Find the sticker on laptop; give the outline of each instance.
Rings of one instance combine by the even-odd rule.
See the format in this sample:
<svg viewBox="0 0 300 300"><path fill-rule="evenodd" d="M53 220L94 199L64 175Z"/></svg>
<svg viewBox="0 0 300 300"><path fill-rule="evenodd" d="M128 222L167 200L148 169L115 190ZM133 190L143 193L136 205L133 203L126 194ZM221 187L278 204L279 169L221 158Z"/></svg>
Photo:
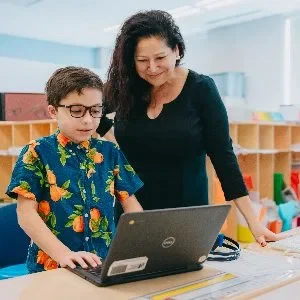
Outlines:
<svg viewBox="0 0 300 300"><path fill-rule="evenodd" d="M111 276L128 273L140 271L145 269L146 266L148 261L148 257L144 256L145 257L140 257L123 260L115 261L111 264L108 271L107 276Z"/></svg>

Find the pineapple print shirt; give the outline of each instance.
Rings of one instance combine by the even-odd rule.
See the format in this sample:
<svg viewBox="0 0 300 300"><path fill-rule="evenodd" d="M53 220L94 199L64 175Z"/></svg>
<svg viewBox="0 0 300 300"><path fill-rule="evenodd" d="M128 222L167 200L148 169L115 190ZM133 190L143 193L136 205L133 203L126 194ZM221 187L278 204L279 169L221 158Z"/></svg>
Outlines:
<svg viewBox="0 0 300 300"><path fill-rule="evenodd" d="M73 251L84 251L93 252L105 259L115 230L114 209L115 199L122 201L137 191L143 184L117 146L112 143L93 138L79 144L74 144L58 131L54 134L31 142L23 148L13 171L12 178L7 190L7 195L15 199L20 194L30 201L38 201L38 213L51 231L67 246ZM57 268L57 264L33 242L28 249L27 265L30 272L35 272Z"/></svg>

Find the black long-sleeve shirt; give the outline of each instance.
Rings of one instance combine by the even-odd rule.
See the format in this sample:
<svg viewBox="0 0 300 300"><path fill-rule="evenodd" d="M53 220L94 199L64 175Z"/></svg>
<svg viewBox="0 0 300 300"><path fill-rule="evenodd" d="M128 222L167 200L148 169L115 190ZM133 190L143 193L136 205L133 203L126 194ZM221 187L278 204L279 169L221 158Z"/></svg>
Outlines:
<svg viewBox="0 0 300 300"><path fill-rule="evenodd" d="M231 200L248 194L232 146L229 130L227 113L213 80L209 76L200 75L190 69L188 75L181 92L175 100L164 105L161 114L155 119L150 119L147 115L147 104L141 101L134 105L126 123L115 121L115 136L123 152L138 174L144 182L144 186L136 195L144 209L152 209L195 205L208 204L207 178L205 166L205 154L209 155L222 185L226 200ZM111 121L104 116L97 131L102 135L112 126Z"/></svg>

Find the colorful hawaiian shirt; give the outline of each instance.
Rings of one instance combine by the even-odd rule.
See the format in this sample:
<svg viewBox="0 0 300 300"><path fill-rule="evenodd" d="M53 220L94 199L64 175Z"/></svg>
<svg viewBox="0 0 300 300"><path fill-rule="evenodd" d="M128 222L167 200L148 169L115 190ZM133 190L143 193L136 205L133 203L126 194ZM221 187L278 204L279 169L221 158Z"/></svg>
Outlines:
<svg viewBox="0 0 300 300"><path fill-rule="evenodd" d="M93 138L79 144L73 143L58 131L54 134L31 142L24 147L16 163L7 193L11 197L16 199L19 194L32 201L38 201L38 213L51 231L67 246L73 251L86 251L95 253L105 259L115 230L114 211L115 198L122 201L137 191L143 184L118 147L112 143ZM39 248L36 244L32 242L28 251L27 265L30 272L35 272L57 268L58 264Z"/></svg>

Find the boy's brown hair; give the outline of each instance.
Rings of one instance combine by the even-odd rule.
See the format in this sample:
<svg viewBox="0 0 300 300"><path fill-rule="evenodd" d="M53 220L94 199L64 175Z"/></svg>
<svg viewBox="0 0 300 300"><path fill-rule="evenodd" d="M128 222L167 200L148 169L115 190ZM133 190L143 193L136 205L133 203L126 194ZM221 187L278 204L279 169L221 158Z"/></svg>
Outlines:
<svg viewBox="0 0 300 300"><path fill-rule="evenodd" d="M63 68L57 69L52 75L47 82L45 90L47 97L48 104L55 106L59 105L60 101L66 97L70 93L75 91L80 95L84 88L94 88L99 90L103 93L103 83L99 76L90 70L86 68L80 67L69 66Z"/></svg>

